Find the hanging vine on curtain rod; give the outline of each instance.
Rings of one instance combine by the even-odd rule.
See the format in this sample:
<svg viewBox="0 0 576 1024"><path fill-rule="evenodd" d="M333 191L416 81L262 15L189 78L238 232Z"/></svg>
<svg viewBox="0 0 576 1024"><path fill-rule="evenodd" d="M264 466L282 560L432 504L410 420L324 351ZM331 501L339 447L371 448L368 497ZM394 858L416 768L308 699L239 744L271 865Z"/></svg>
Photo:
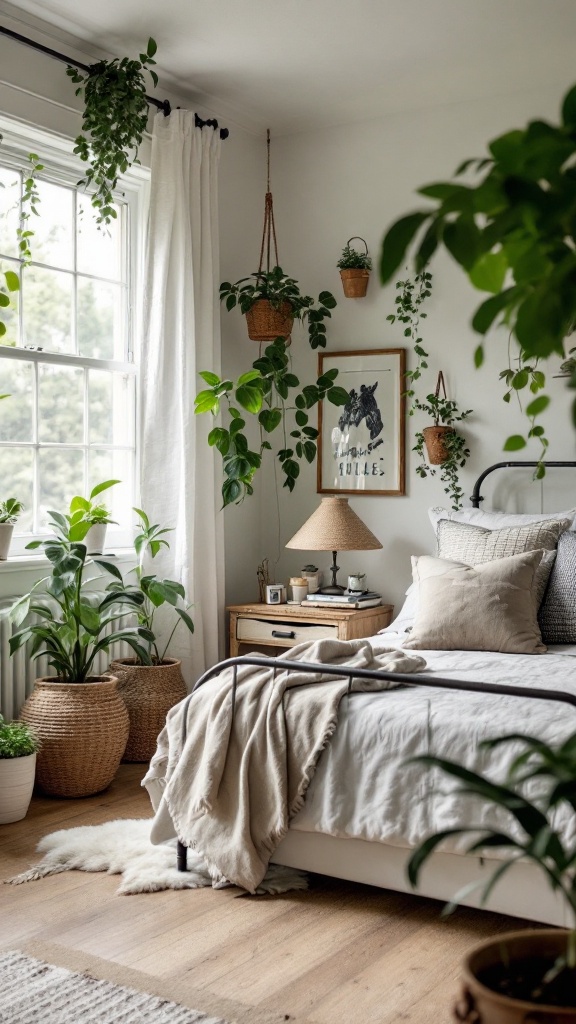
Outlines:
<svg viewBox="0 0 576 1024"><path fill-rule="evenodd" d="M92 66L83 63L67 56L56 50L46 46L6 27L0 25L0 34L6 36L82 71L89 73ZM145 96L147 103L156 107L167 116L171 113L171 106L169 100L161 100L149 95ZM210 119L204 120L196 113L195 118L196 127L211 127L218 130L218 123L216 119ZM225 128L220 128L220 139L226 139L229 135L229 130Z"/></svg>

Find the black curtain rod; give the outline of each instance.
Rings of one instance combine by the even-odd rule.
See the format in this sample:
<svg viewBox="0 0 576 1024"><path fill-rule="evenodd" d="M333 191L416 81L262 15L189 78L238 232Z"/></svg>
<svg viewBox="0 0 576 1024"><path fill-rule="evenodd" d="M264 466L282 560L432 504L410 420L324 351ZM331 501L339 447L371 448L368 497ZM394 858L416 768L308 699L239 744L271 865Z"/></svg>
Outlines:
<svg viewBox="0 0 576 1024"><path fill-rule="evenodd" d="M6 27L0 25L0 33L50 56L60 61L86 72L90 72L91 66L66 56L62 53L24 36ZM161 101L152 96L146 95L147 102L160 110L167 116L171 113L171 106L168 100ZM195 126L202 128L206 126L218 130L218 123L216 119L203 120L195 113ZM229 135L229 130L225 128L220 128L220 139L226 139Z"/></svg>

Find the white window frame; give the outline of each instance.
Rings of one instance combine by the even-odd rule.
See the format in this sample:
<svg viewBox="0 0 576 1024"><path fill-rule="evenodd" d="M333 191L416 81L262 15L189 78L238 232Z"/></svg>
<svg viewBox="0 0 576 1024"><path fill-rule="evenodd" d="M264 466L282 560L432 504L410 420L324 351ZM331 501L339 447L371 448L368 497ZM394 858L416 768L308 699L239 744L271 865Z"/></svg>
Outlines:
<svg viewBox="0 0 576 1024"><path fill-rule="evenodd" d="M25 348L0 347L1 358L26 361L33 364L35 374L40 364L45 364L109 370L128 374L135 377L134 430L135 447L132 478L134 483L133 504L138 505L140 432L139 427L139 361L141 329L142 288L145 238L149 193L149 169L134 164L119 182L118 195L128 208L127 296L127 321L129 361L104 360ZM0 156L3 164L19 170L26 167L28 154L34 151L47 169L40 176L59 184L75 186L85 171L85 166L73 152L74 143L70 140L0 114L0 132L3 137ZM15 559L26 565L30 562L30 553L25 551L26 543L35 538L34 534L18 534L16 526L7 563L0 563L0 570L8 565L15 567ZM123 551L132 544L133 531L127 527L121 529L110 525L108 539L115 551ZM22 442L24 448L42 448L43 444L37 441L34 445ZM84 450L85 443L62 446ZM103 450L114 446L98 445Z"/></svg>

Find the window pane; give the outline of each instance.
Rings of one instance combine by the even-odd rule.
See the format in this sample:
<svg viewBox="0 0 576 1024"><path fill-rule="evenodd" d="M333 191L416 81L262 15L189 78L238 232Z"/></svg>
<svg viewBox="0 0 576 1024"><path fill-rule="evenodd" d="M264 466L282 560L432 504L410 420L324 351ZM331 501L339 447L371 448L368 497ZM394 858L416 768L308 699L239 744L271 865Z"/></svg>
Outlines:
<svg viewBox="0 0 576 1024"><path fill-rule="evenodd" d="M135 382L133 377L125 374L93 370L89 370L89 443L121 446L131 446L134 442L134 400Z"/></svg>
<svg viewBox="0 0 576 1024"><path fill-rule="evenodd" d="M73 353L72 315L73 303L73 275L31 266L23 270L22 288L24 344L42 348L49 351Z"/></svg>
<svg viewBox="0 0 576 1024"><path fill-rule="evenodd" d="M39 216L32 216L27 224L35 232L30 241L30 247L34 261L69 270L73 270L74 260L73 234L74 190L37 179L36 181L38 193L40 198L38 206Z"/></svg>
<svg viewBox="0 0 576 1024"><path fill-rule="evenodd" d="M77 268L79 272L111 280L122 280L122 245L121 245L123 209L120 205L115 205L119 216L105 228L99 229L96 223L95 214L89 197L77 192L78 213L77 220Z"/></svg>
<svg viewBox="0 0 576 1024"><path fill-rule="evenodd" d="M15 527L15 533L25 533L31 531L33 523L33 450L17 447L0 447L0 478L2 482L2 488L1 501L14 496L23 503L25 507Z"/></svg>
<svg viewBox="0 0 576 1024"><path fill-rule="evenodd" d="M2 308L2 321L6 327L6 332L0 339L0 344L9 347L14 347L18 345L19 341L19 319L20 293L17 291L9 293L10 306ZM20 277L20 263L14 260L2 259L0 262L0 272L12 271ZM4 277L1 275L0 282L4 288Z"/></svg>
<svg viewBox="0 0 576 1024"><path fill-rule="evenodd" d="M39 441L50 443L84 443L84 371L78 368L41 365L39 369Z"/></svg>
<svg viewBox="0 0 576 1024"><path fill-rule="evenodd" d="M80 355L93 358L122 360L126 359L124 338L126 334L122 309L123 303L122 286L100 282L85 278L79 277L77 294L78 310L78 350Z"/></svg>
<svg viewBox="0 0 576 1024"><path fill-rule="evenodd" d="M21 181L19 173L7 168L0 168L0 254L14 257L18 256L18 247L17 230L19 222Z"/></svg>
<svg viewBox="0 0 576 1024"><path fill-rule="evenodd" d="M119 451L91 450L89 458L89 490L97 484L109 479L116 479L122 482L103 493L102 500L112 512L112 518L121 524L131 523L134 517L132 511L134 487L133 473L134 457L132 451Z"/></svg>
<svg viewBox="0 0 576 1024"><path fill-rule="evenodd" d="M39 450L39 485L40 527L45 530L48 525L47 511L52 510L63 512L68 510L71 498L75 495L84 493L84 456L82 451L70 449L54 449L48 448Z"/></svg>
<svg viewBox="0 0 576 1024"><path fill-rule="evenodd" d="M12 362L5 358L0 367L0 394L10 394L9 398L0 401L0 441L14 441L29 442L33 441L33 387L34 377L32 364L25 362Z"/></svg>

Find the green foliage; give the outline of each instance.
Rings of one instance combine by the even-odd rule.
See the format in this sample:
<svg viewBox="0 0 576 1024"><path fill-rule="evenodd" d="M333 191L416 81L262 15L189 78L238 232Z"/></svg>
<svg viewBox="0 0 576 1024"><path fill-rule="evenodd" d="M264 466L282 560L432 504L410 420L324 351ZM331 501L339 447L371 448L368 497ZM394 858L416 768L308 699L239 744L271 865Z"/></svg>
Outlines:
<svg viewBox="0 0 576 1024"><path fill-rule="evenodd" d="M69 534L70 540L82 542L92 525L99 524L106 524L113 523L109 509L103 503L96 503L92 500L104 491L121 482L117 480L108 480L94 486L88 499L78 495L73 497L70 503L69 512L65 517L69 525Z"/></svg>
<svg viewBox="0 0 576 1024"><path fill-rule="evenodd" d="M401 280L396 283L396 289L398 293L395 298L396 311L385 318L393 324L398 321L404 325L404 337L409 339L417 358L416 367L412 370L406 371L405 376L409 384L406 394L410 400L415 397L414 384L422 376L422 370L428 368L428 353L423 347L423 341L420 335L420 320L425 319L428 315L419 308L432 295L432 275L426 269L412 278Z"/></svg>
<svg viewBox="0 0 576 1024"><path fill-rule="evenodd" d="M68 66L66 73L77 86L76 95L84 94L85 109L83 115L82 133L76 138L74 152L89 165L82 183L90 190L95 189L92 198L98 222L108 224L116 215L113 194L119 178L137 158L137 152L147 125L148 110L145 73L149 73L152 83L157 86L157 74L150 68L155 64L156 42L150 37L145 53L139 54L140 60L118 59L97 62L84 74L74 67Z"/></svg>
<svg viewBox="0 0 576 1024"><path fill-rule="evenodd" d="M15 498L10 498L5 501L0 503L0 523L10 524L12 525L16 523L18 518L24 507L22 502Z"/></svg>
<svg viewBox="0 0 576 1024"><path fill-rule="evenodd" d="M40 745L35 733L24 722L7 722L0 713L0 760L28 756L38 750Z"/></svg>
<svg viewBox="0 0 576 1024"><path fill-rule="evenodd" d="M316 303L313 297L302 295L297 281L287 276L280 266L275 266L272 270L256 272L234 283L224 282L220 285L220 300L225 302L228 312L238 305L242 313L246 314L259 299L266 299L276 311L286 302L290 304L294 318L307 323L310 344L313 349L326 346L326 327L323 320L331 317L331 310L337 305L336 300L330 292L326 291L321 292Z"/></svg>
<svg viewBox="0 0 576 1024"><path fill-rule="evenodd" d="M7 322L4 318L7 312L12 307L10 296L11 293L18 292L20 288L20 281L18 275L12 270L0 271L0 281L3 277L3 284L0 284L0 339L6 335L7 329Z"/></svg>
<svg viewBox="0 0 576 1024"><path fill-rule="evenodd" d="M31 241L34 233L29 224L31 214L38 216L39 212L38 208L40 201L36 180L37 174L44 169L44 165L39 162L39 157L34 153L29 153L28 158L30 167L24 178L20 217L20 223L17 229L17 234L19 253L23 268L32 262Z"/></svg>
<svg viewBox="0 0 576 1024"><path fill-rule="evenodd" d="M364 269L370 271L372 268L372 260L368 253L363 253L359 252L348 244L343 248L341 256L337 263L338 269Z"/></svg>
<svg viewBox="0 0 576 1024"><path fill-rule="evenodd" d="M495 323L504 323L519 346L521 364L516 373L555 353L563 355L565 339L576 322L576 237L575 222L576 86L564 97L560 124L553 124L534 119L523 129L508 132L489 143L487 157L464 161L456 171L456 178L469 172L475 176L475 185L454 181L433 183L418 191L435 205L401 218L388 229L382 244L380 271L383 284L390 280L417 238L413 264L419 273L437 250L442 245L461 266L475 287L490 294L476 309L472 322L473 329L484 337ZM533 383L529 372L527 380L523 375L514 386L517 392ZM476 365L482 360L482 346L477 348Z"/></svg>
<svg viewBox="0 0 576 1024"><path fill-rule="evenodd" d="M512 759L504 785L496 783L451 761L432 756L416 757L411 761L439 769L457 781L456 793L464 799L472 795L503 811L520 832L520 839L505 829L492 829L484 824L441 831L428 837L411 855L407 868L409 880L413 886L417 885L421 869L428 858L447 837L468 833L474 836L466 852L481 855L484 850L503 849L507 859L497 864L487 882L479 882L477 888L482 888L481 901L487 903L495 885L518 860L527 859L536 864L543 872L551 888L560 895L572 916L576 921L576 847L555 828L555 811L563 804L568 804L572 815L576 810L576 733L554 748L539 739L521 734L510 734L482 743L488 750L506 744L522 744L523 750ZM573 968L576 934L573 930L568 946L568 956L556 965L555 975L566 963ZM553 978L535 979L535 985L541 992L540 1001L546 1002L546 986ZM451 913L464 893L455 896L444 913Z"/></svg>
<svg viewBox="0 0 576 1024"><path fill-rule="evenodd" d="M163 664L166 658L169 645L179 624L183 622L192 634L195 627L188 611L191 606L185 604L185 589L181 583L165 579L159 579L156 575L145 572L145 561L148 556L154 559L162 547L170 548L164 536L173 528L163 528L157 524L151 524L148 516L142 509L134 508L139 520L139 530L133 542L138 559L138 563L134 570L137 584L127 588L117 567L97 558L96 563L116 577L106 588L110 594L126 590L140 598L135 610L138 624L148 635L145 659L136 651L137 664ZM162 651L159 650L154 630L154 621L156 610L164 605L168 605L173 608L176 618L174 626Z"/></svg>
<svg viewBox="0 0 576 1024"><path fill-rule="evenodd" d="M316 458L318 430L309 424L309 410L325 399L337 406L347 404L349 393L334 384L339 371L331 370L319 377L316 382L300 388L300 381L291 371L285 342L278 337L252 365L252 370L240 376L236 382L219 378L215 373L204 371L199 374L209 387L199 392L195 400L195 412L199 414L209 412L216 417L222 410L228 417L228 426L219 426L210 431L208 441L222 456L225 478L222 488L223 506L239 502L253 493L252 481L261 464L264 450L272 447L265 436L282 427L282 445L277 454L284 477L284 486L293 491L300 472L299 459L311 463ZM260 442L257 450L251 450L245 432L246 414L256 417L260 430Z"/></svg>
<svg viewBox="0 0 576 1024"><path fill-rule="evenodd" d="M40 624L26 624L9 639L10 654L14 653L30 641L30 655L33 661L45 653L59 680L69 683L83 683L88 680L94 660L100 651L108 651L111 645L124 640L145 664L151 663L143 642L153 641L153 635L143 626L116 628L115 624L128 610L137 611L143 602L143 595L132 588L118 587L101 599L89 590L89 580L84 578L85 568L93 563L86 559L86 545L72 539L73 526L68 516L56 511L49 511L54 536L44 541L33 541L27 547L32 550L41 547L52 566L51 574L35 584L31 591L16 602L10 610L10 618L17 627L22 625L30 612L41 620ZM41 602L42 592L56 602L58 610L55 614ZM98 561L99 565L114 577L119 575L116 566Z"/></svg>

